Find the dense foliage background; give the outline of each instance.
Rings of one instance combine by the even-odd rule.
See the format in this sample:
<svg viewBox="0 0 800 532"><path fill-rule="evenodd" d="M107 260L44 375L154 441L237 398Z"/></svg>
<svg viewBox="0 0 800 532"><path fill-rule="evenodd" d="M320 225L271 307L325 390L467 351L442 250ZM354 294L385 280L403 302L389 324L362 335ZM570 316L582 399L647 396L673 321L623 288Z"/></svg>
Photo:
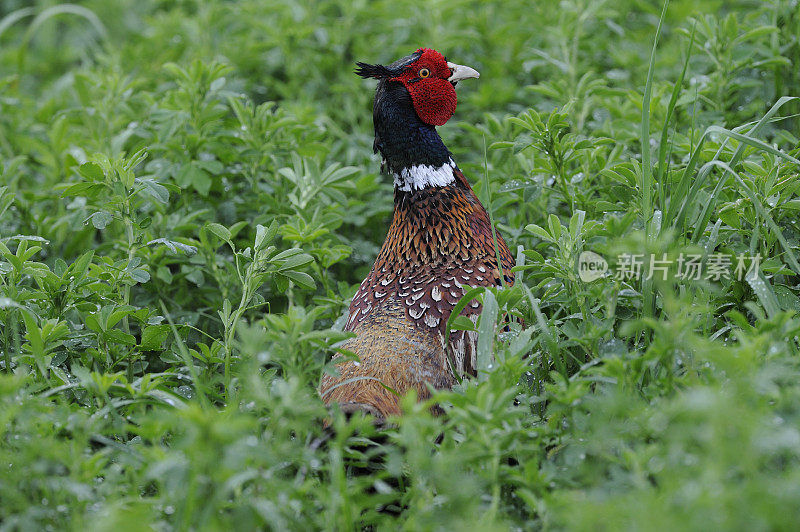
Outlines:
<svg viewBox="0 0 800 532"><path fill-rule="evenodd" d="M0 529L347 529L376 526L434 529L530 527L585 529L792 529L800 518L800 309L798 135L800 93L800 8L795 0L672 2L665 14L654 61L650 59L663 5L655 0L472 1L92 0L76 4L0 0ZM448 415L436 419L409 397L408 414L381 431L362 419L333 414L331 431L314 388L335 349L347 303L374 260L392 210L392 190L372 152L371 102L374 84L352 75L354 61L389 62L422 46L433 47L481 72L481 80L460 83L458 114L440 131L519 258L517 287L483 294L481 375L436 398ZM645 280L613 275L623 254L699 254L706 267L715 255L763 257L748 278ZM610 274L587 284L578 278L577 256L589 249L610 261ZM522 318L496 337L493 324L507 315Z"/></svg>

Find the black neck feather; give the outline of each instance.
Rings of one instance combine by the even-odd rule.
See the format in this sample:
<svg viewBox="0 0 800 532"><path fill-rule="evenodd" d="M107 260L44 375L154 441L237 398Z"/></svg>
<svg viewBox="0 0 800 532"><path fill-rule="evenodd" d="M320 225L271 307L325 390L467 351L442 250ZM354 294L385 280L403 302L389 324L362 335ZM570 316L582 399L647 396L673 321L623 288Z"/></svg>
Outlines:
<svg viewBox="0 0 800 532"><path fill-rule="evenodd" d="M402 169L420 165L440 167L450 161L451 155L434 127L421 121L413 107L411 97L402 83L394 81L381 81L377 89L374 105L373 115L375 132L374 150L382 155L385 165L384 170L390 174L399 173Z"/></svg>

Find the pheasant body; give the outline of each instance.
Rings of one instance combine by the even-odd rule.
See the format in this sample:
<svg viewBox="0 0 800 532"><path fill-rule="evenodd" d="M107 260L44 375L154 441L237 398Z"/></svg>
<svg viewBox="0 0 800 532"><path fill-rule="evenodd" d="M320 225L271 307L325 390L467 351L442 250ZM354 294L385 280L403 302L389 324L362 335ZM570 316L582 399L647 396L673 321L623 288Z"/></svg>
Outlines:
<svg viewBox="0 0 800 532"><path fill-rule="evenodd" d="M325 403L338 403L346 410L365 410L379 417L400 414L400 397L413 388L420 399L429 397L428 384L437 390L454 385L453 371L463 374L475 374L477 334L473 332L453 331L446 346L447 324L453 309L470 287L500 285L502 275L506 284L514 284L513 260L506 244L498 234L499 266L489 217L436 131L434 125L422 119L442 121L441 109L419 110L419 99L397 75L393 78L381 77L374 104L375 150L383 156L382 169L393 177L395 186L395 208L389 231L372 269L352 300L345 329L357 335L340 347L356 354L359 359L338 362L339 376L325 375L319 388ZM458 65L446 62L438 52L425 49L382 69L407 77L419 73L440 71L447 75L447 87L454 87ZM482 308L473 300L461 313L476 322ZM432 105L447 105L447 95L433 99ZM362 65L371 77L378 66ZM450 115L455 108L455 93L453 89L453 103Z"/></svg>

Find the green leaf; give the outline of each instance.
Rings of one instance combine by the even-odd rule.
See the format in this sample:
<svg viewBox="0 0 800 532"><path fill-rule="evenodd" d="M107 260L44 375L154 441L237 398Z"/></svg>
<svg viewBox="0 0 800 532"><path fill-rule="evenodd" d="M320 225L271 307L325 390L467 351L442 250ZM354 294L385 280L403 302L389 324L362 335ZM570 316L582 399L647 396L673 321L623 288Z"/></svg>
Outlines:
<svg viewBox="0 0 800 532"><path fill-rule="evenodd" d="M289 278L284 275L280 273L275 273L274 280L277 290L282 293L288 289L289 285Z"/></svg>
<svg viewBox="0 0 800 532"><path fill-rule="evenodd" d="M487 147L491 150L498 149L513 148L515 144L514 142L506 141L498 141L491 144Z"/></svg>
<svg viewBox="0 0 800 532"><path fill-rule="evenodd" d="M294 270L303 266L313 263L314 258L307 254L303 253L299 253L284 260L278 267L279 271L284 272L287 270Z"/></svg>
<svg viewBox="0 0 800 532"><path fill-rule="evenodd" d="M163 238L159 238L147 242L147 245L154 245L161 244L167 247L171 252L176 253L180 250L187 255L193 255L198 252L196 247L179 242Z"/></svg>
<svg viewBox="0 0 800 532"><path fill-rule="evenodd" d="M19 308L25 308L20 305L10 298L6 297L0 297L0 309Z"/></svg>
<svg viewBox="0 0 800 532"><path fill-rule="evenodd" d="M164 186L152 179L146 179L136 178L134 181L142 186L142 191L152 197L158 202L162 204L167 204L169 200L169 191Z"/></svg>
<svg viewBox="0 0 800 532"><path fill-rule="evenodd" d="M217 223L212 222L205 225L205 229L215 235L222 240L228 243L231 243L231 232L227 228L222 225Z"/></svg>
<svg viewBox="0 0 800 532"><path fill-rule="evenodd" d="M780 311L780 306L777 298L769 282L764 278L763 274L759 271L757 276L750 274L746 276L746 280L753 290L766 312L769 318L775 317Z"/></svg>
<svg viewBox="0 0 800 532"><path fill-rule="evenodd" d="M452 330L459 330L472 331L476 330L475 323L469 318L465 316L461 315L457 315L449 324L449 328Z"/></svg>
<svg viewBox="0 0 800 532"><path fill-rule="evenodd" d="M117 329L108 329L103 334L106 339L116 343L131 346L136 346L136 341L135 337L129 334Z"/></svg>
<svg viewBox="0 0 800 532"><path fill-rule="evenodd" d="M42 337L41 330L38 326L34 317L30 312L22 312L23 319L26 327L26 331L25 336L31 346L32 352L39 355L44 354L44 341Z"/></svg>
<svg viewBox="0 0 800 532"><path fill-rule="evenodd" d="M535 224L528 224L525 228L525 230L532 233L541 239L550 242L555 242L552 236L543 228Z"/></svg>
<svg viewBox="0 0 800 532"><path fill-rule="evenodd" d="M90 250L82 255L76 260L73 263L70 267L68 271L75 279L79 280L83 278L88 268L91 263L94 256L94 251Z"/></svg>
<svg viewBox="0 0 800 532"><path fill-rule="evenodd" d="M267 230L262 224L257 224L256 229L256 235L254 243L254 249L259 250L263 249L268 242L266 240L267 234Z"/></svg>
<svg viewBox="0 0 800 532"><path fill-rule="evenodd" d="M95 332L99 333L103 331L103 327L99 319L97 313L90 314L86 314L83 318L87 328Z"/></svg>
<svg viewBox="0 0 800 532"><path fill-rule="evenodd" d="M788 286L780 284L773 285L773 290L776 296L777 302L782 310L800 312L800 297L791 290Z"/></svg>
<svg viewBox="0 0 800 532"><path fill-rule="evenodd" d="M548 218L548 226L550 230L550 233L555 241L557 241L560 239L562 227L560 222L557 216L551 213Z"/></svg>
<svg viewBox="0 0 800 532"><path fill-rule="evenodd" d="M91 181L103 181L105 178L105 174L103 170L97 163L92 162L88 162L83 164L79 167L79 171L80 175Z"/></svg>
<svg viewBox="0 0 800 532"><path fill-rule="evenodd" d="M196 165L209 173L213 175L218 175L223 172L224 168L223 164L219 161L215 160L211 160L205 161L206 160L195 161Z"/></svg>
<svg viewBox="0 0 800 532"><path fill-rule="evenodd" d="M81 182L66 187L61 193L61 197L82 196L92 199L96 198L103 189L107 187L104 183Z"/></svg>
<svg viewBox="0 0 800 532"><path fill-rule="evenodd" d="M91 221L93 226L98 229L101 230L108 226L113 220L113 216L109 213L105 211L98 211L91 216Z"/></svg>
<svg viewBox="0 0 800 532"><path fill-rule="evenodd" d="M128 272L132 280L138 283L147 283L150 279L150 275L148 271L139 267Z"/></svg>
<svg viewBox="0 0 800 532"><path fill-rule="evenodd" d="M466 291L455 306L453 308L447 324L447 329L448 341L452 323L453 324L464 309L473 299L486 290L486 287L478 286L480 287L474 287Z"/></svg>
<svg viewBox="0 0 800 532"><path fill-rule="evenodd" d="M497 301L494 295L490 290L484 291L483 306L478 325L477 358L476 369L479 371L485 371L489 368L494 357L493 349L494 345L496 324L499 310Z"/></svg>
<svg viewBox="0 0 800 532"><path fill-rule="evenodd" d="M291 271L285 271L281 273L293 281L298 285L310 289L314 289L316 286L314 279L309 275L303 272Z"/></svg>
<svg viewBox="0 0 800 532"><path fill-rule="evenodd" d="M181 188L192 187L203 196L207 196L211 186L212 180L206 171L193 163L190 163L183 166L176 177L176 182Z"/></svg>
<svg viewBox="0 0 800 532"><path fill-rule="evenodd" d="M114 326L124 317L129 315L133 313L134 309L132 306L127 305L116 308L111 311L107 318L106 323L106 328L110 328Z"/></svg>
<svg viewBox="0 0 800 532"><path fill-rule="evenodd" d="M160 350L171 329L169 325L152 325L145 328L142 333L142 338L139 346L141 350L145 351Z"/></svg>

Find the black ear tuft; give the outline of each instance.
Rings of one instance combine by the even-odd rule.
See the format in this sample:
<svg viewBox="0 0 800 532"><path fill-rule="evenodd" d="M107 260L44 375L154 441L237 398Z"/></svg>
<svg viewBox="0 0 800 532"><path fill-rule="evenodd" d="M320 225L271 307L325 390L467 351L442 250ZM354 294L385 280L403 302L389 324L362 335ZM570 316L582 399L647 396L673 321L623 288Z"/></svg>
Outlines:
<svg viewBox="0 0 800 532"><path fill-rule="evenodd" d="M389 78L394 77L395 73L385 66L376 64L374 65L361 62L356 62L358 67L355 71L356 74L364 78L386 79Z"/></svg>
<svg viewBox="0 0 800 532"><path fill-rule="evenodd" d="M422 54L421 49L416 52L400 59L388 66L376 64L374 65L361 62L356 63L358 67L355 71L356 74L364 78L387 79L393 78L402 75L406 68L420 58Z"/></svg>

